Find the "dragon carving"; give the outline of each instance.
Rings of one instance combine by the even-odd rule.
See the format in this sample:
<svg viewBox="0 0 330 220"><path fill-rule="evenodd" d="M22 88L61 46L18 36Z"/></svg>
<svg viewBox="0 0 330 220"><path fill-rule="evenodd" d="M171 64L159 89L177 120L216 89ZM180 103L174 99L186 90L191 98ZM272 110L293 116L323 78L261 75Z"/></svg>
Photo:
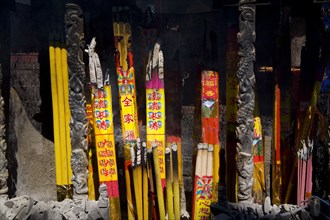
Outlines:
<svg viewBox="0 0 330 220"><path fill-rule="evenodd" d="M2 92L0 87L0 200L3 199L7 199L8 186L7 185L8 171L7 167L6 150L7 147L5 139L5 124L4 105L4 100L2 96ZM2 80L1 63L0 66L0 85L2 84Z"/></svg>
<svg viewBox="0 0 330 220"><path fill-rule="evenodd" d="M238 198L239 202L252 202L253 166L252 146L254 123L253 113L255 102L255 95L254 91L255 81L254 69L255 53L255 49L254 44L256 36L255 31L255 0L240 0L239 5L239 11L241 11L239 19L239 32L237 35L237 39L239 46L239 53L240 58L239 63L239 67L237 72L237 76L239 85L237 121L238 125L236 128L236 136L238 140L237 147L237 159L238 181Z"/></svg>
<svg viewBox="0 0 330 220"><path fill-rule="evenodd" d="M66 4L65 24L66 34L66 40L68 56L69 84L69 101L71 114L70 125L71 146L72 146L71 164L73 175L72 180L74 188L73 193L73 199L77 202L87 199L88 193L88 187L87 183L88 173L88 162L85 151L88 149L87 140L87 132L88 124L85 107L86 101L84 93L85 74L83 58L84 44L83 13L80 7L74 4Z"/></svg>

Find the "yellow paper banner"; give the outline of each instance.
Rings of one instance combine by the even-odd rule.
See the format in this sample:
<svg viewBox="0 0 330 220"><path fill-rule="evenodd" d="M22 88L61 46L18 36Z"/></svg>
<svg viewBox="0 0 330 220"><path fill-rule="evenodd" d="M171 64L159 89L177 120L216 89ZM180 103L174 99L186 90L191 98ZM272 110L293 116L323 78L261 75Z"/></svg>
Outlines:
<svg viewBox="0 0 330 220"><path fill-rule="evenodd" d="M99 182L114 181L118 180L117 173L116 158L114 136L114 130L112 109L111 90L110 85L105 85L104 89L100 89L92 88L93 99L94 119L94 123L95 141L98 164L99 179L101 181Z"/></svg>

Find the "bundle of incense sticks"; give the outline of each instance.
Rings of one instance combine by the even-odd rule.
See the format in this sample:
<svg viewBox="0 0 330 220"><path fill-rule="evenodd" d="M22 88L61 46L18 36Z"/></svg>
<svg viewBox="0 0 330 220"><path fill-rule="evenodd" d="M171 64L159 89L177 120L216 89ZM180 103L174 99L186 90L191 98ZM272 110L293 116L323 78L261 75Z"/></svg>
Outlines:
<svg viewBox="0 0 330 220"><path fill-rule="evenodd" d="M171 150L170 146L169 146L165 148L165 157L166 175L166 199L167 215L168 219L175 219L174 214L173 193L173 182L172 167L171 154Z"/></svg>
<svg viewBox="0 0 330 220"><path fill-rule="evenodd" d="M149 168L153 167L154 169L149 169L148 175L149 179L151 194L150 200L152 210L151 208L152 217L159 216L160 219L165 218L165 212L164 195L163 195L166 184L165 148L165 100L164 83L163 54L159 43L156 43L152 51L149 52L149 57L146 72L146 131L147 147L148 149L152 148L152 160L153 166L150 163ZM155 201L155 196L157 193L157 201Z"/></svg>
<svg viewBox="0 0 330 220"><path fill-rule="evenodd" d="M180 216L183 217L185 216L189 218L189 214L187 215L185 210L186 206L184 204L183 207L180 203L181 200L182 202L182 196L179 195L180 191L179 180L179 173L180 167L179 169L179 164L178 147L176 143L173 143L172 146L172 165L173 183L174 203L174 213L175 219L180 219Z"/></svg>
<svg viewBox="0 0 330 220"><path fill-rule="evenodd" d="M148 187L148 179L147 160L147 151L146 142L142 142L141 156L142 174L142 193L143 211L143 215L144 219L149 219L149 206Z"/></svg>
<svg viewBox="0 0 330 220"><path fill-rule="evenodd" d="M273 160L272 169L272 199L273 203L278 204L280 204L282 196L281 195L282 182L281 175L281 170L280 141L280 104L281 92L278 84L276 84L275 87L275 93L274 110L273 137L274 137L272 154L272 158L276 158Z"/></svg>
<svg viewBox="0 0 330 220"><path fill-rule="evenodd" d="M226 44L227 48L226 55L226 142L225 146L226 168L226 174L231 174L226 176L226 188L228 201L233 202L237 202L237 184L236 179L237 173L236 162L236 136L235 131L236 126L237 110L238 106L237 104L238 84L237 77L235 73L237 72L239 59L237 37L238 28L235 24L227 28L227 39Z"/></svg>
<svg viewBox="0 0 330 220"><path fill-rule="evenodd" d="M265 178L264 157L264 150L262 134L262 128L260 116L257 114L258 115L254 117L254 125L253 146L253 160L254 164L253 179L254 179L253 188L254 202L257 203L261 204L262 203L265 196L266 187L265 184Z"/></svg>
<svg viewBox="0 0 330 220"><path fill-rule="evenodd" d="M124 160L125 160L124 164L126 185L126 195L127 203L128 215L128 219L134 219L135 217L135 207L133 203L132 187L133 181L130 180L133 178L132 172L129 171L131 171L132 163L131 150L130 152L131 143L127 141L124 145Z"/></svg>
<svg viewBox="0 0 330 220"><path fill-rule="evenodd" d="M159 160L159 156L158 147L156 143L153 143L152 146L153 161L154 167L155 181L157 193L157 200L158 204L159 218L161 219L165 219L165 210L164 199L162 183L161 177L161 173Z"/></svg>
<svg viewBox="0 0 330 220"><path fill-rule="evenodd" d="M214 181L212 192L212 202L218 202L218 194L219 172L220 159L219 157L220 153L219 130L219 92L218 85L219 77L217 72L213 71L203 71L201 74L201 79L202 89L201 93L202 119L202 142L214 145L213 146L213 183Z"/></svg>
<svg viewBox="0 0 330 220"><path fill-rule="evenodd" d="M296 139L295 144L295 149L298 149L298 147L301 142L301 140L307 139L310 134L312 127L312 123L314 119L314 114L315 116L317 102L320 91L321 85L321 77L324 70L323 62L321 66L317 73L316 79L313 86L313 91L312 96L306 109L298 115L298 119L302 121L298 123L299 125L295 139ZM287 203L289 199L292 192L292 190L294 186L294 180L297 174L298 159L299 158L295 157L294 165L292 171L291 170L290 183L289 183L284 203Z"/></svg>
<svg viewBox="0 0 330 220"><path fill-rule="evenodd" d="M174 203L175 207L174 208L179 211L178 212L179 216L181 216L181 218L190 218L190 216L186 209L186 203L185 190L183 181L182 162L181 138L177 136L167 136L166 140L166 144L168 148L172 148L172 163L174 163L174 160L177 160L177 168L174 168L174 164L172 169L172 172L174 176L176 171L177 173L178 178L177 179L173 176L173 183L174 196L176 203ZM174 148L175 150L175 157L173 157L174 153ZM176 188L178 191L175 193ZM166 171L167 173L167 169L166 167ZM178 216L176 216L177 220Z"/></svg>
<svg viewBox="0 0 330 220"><path fill-rule="evenodd" d="M99 181L94 176L96 172L94 172L94 169L98 169L93 165L94 158L96 157L95 151L97 150L93 147L94 145L94 133L93 129L94 125L94 116L93 109L91 103L87 103L86 106L86 114L88 121L88 130L89 130L87 138L88 144L88 193L88 199L90 200L94 200L96 199L95 194L95 187L97 187L94 181Z"/></svg>
<svg viewBox="0 0 330 220"><path fill-rule="evenodd" d="M131 142L130 149L132 164L133 181L135 198L135 202L137 218L139 219L143 219L142 199L142 176L140 170L141 172L141 145L140 140L137 139L137 143Z"/></svg>
<svg viewBox="0 0 330 220"><path fill-rule="evenodd" d="M196 161L195 179L194 184L194 197L193 204L192 219L208 219L210 216L210 208L212 197L213 173L213 145L205 143L199 143L197 149L198 149Z"/></svg>
<svg viewBox="0 0 330 220"><path fill-rule="evenodd" d="M135 77L133 63L133 55L131 45L131 27L129 21L128 14L129 8L125 7L113 7L113 26L115 53L116 70L118 78L117 78L119 93L119 98L123 139L125 147L124 150L126 189L126 195L128 207L128 218L133 219L138 210L135 210L132 194L131 184L132 180L130 175L131 159L129 151L129 146L131 142L135 142L139 135L138 119L137 114L138 110L137 107L136 94Z"/></svg>
<svg viewBox="0 0 330 220"><path fill-rule="evenodd" d="M149 61L147 66L146 83L146 124L147 132L146 136L147 142L147 148L151 148L154 143L157 145L159 154L160 170L161 180L162 184L162 188L165 188L166 183L165 164L165 125L165 96L164 83L163 54L159 43L156 43L154 47L152 53L150 50L149 57Z"/></svg>
<svg viewBox="0 0 330 220"><path fill-rule="evenodd" d="M67 59L67 51L59 36L61 35L58 26L55 31L50 34L50 41L49 50L50 64L51 84L53 115L54 137L55 160L56 172L56 180L58 200L62 200L66 198L70 198L72 194L71 187L72 182L71 179L72 174L70 161L71 157L71 145L69 124L71 115L69 104L69 84L68 79L69 79Z"/></svg>
<svg viewBox="0 0 330 220"><path fill-rule="evenodd" d="M306 146L306 144L305 140L302 140L301 142L303 146L302 148L298 150L297 154L298 158L298 177L297 198L297 205L305 205L302 203L310 197L311 197L312 187L312 158L313 142L308 139L308 146Z"/></svg>
<svg viewBox="0 0 330 220"><path fill-rule="evenodd" d="M110 217L114 219L121 219L118 179L116 157L114 130L112 107L111 88L109 82L109 71L106 75L106 78L103 83L103 75L98 55L95 51L96 41L94 36L86 51L89 55L90 79L91 87L92 111L94 115L94 120L93 124L94 126L95 146L97 155L98 173L100 184L104 183L107 187L108 194L110 205Z"/></svg>

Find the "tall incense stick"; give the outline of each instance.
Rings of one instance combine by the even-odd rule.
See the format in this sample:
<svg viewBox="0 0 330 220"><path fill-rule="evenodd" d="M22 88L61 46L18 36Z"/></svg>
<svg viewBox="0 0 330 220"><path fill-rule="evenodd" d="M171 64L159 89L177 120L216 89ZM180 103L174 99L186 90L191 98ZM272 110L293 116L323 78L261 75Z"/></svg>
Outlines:
<svg viewBox="0 0 330 220"><path fill-rule="evenodd" d="M180 203L180 197L179 193L180 193L179 185L178 166L178 157L177 146L174 142L174 144L172 144L172 156L173 174L173 184L174 202L174 213L175 219L180 219L181 210Z"/></svg>
<svg viewBox="0 0 330 220"><path fill-rule="evenodd" d="M172 174L171 153L171 148L167 147L165 150L165 157L166 175L166 195L167 209L168 219L174 219L173 199L173 189L172 185L173 181Z"/></svg>
<svg viewBox="0 0 330 220"><path fill-rule="evenodd" d="M154 165L153 160L153 155L152 148L147 148L147 164L148 176L150 188L150 201L149 205L151 213L151 217L154 219L157 219L157 210L155 196L155 181L154 168L153 170Z"/></svg>
<svg viewBox="0 0 330 220"><path fill-rule="evenodd" d="M155 174L156 185L157 193L158 207L160 219L165 219L165 211L164 200L162 183L161 178L160 168L159 159L158 146L154 143L152 147L153 157L154 166Z"/></svg>
<svg viewBox="0 0 330 220"><path fill-rule="evenodd" d="M70 188L72 171L71 172L70 157L71 152L70 133L69 123L70 121L69 94L68 72L67 55L63 43L59 42L61 40L58 32L61 30L57 30L51 34L52 39L51 40L49 49L51 78L52 90L54 133L55 162L56 166L56 176L58 188L58 200L62 200L65 198L70 198L71 196Z"/></svg>
<svg viewBox="0 0 330 220"><path fill-rule="evenodd" d="M211 144L209 144L207 150L207 158L206 165L207 163L206 176L206 177L212 180L209 180L212 181L213 178L213 160L214 156L213 154L214 146ZM211 190L208 192L210 196L208 197L211 197L212 190L211 192ZM209 189L212 189L212 183L213 182L211 182L210 187Z"/></svg>
<svg viewBox="0 0 330 220"><path fill-rule="evenodd" d="M199 143L197 147L197 151L196 162L195 171L194 188L193 200L192 219L195 219L195 214L197 207L197 194L198 182L202 177L202 157L204 146L204 144L200 143Z"/></svg>
<svg viewBox="0 0 330 220"><path fill-rule="evenodd" d="M142 160L142 191L143 209L143 215L144 219L149 219L149 208L148 187L148 182L147 157L147 151L146 142L143 142L142 145L142 156L141 154Z"/></svg>
<svg viewBox="0 0 330 220"><path fill-rule="evenodd" d="M114 44L116 52L115 55L117 78L119 93L119 98L123 139L123 143L130 142L135 142L139 135L137 112L136 92L135 77L133 64L131 43L131 33L128 16L128 9L120 7L118 8L113 8L113 12L117 11L119 13L114 13L113 25L114 39ZM130 185L132 181L129 174L130 168L130 162L131 164L129 153L127 153L125 159L125 168L126 190L126 195L128 206L128 218L133 219L136 211L134 208L132 194ZM124 19L117 19L121 17Z"/></svg>
<svg viewBox="0 0 330 220"><path fill-rule="evenodd" d="M93 119L95 142L95 146L97 154L98 172L100 185L106 183L110 206L110 217L114 219L121 219L118 179L114 131L111 90L109 79L109 72L107 72L103 83L103 75L98 55L95 51L96 43L96 39L94 37L88 47L89 61L92 95L91 93L93 111L94 115Z"/></svg>
<svg viewBox="0 0 330 220"><path fill-rule="evenodd" d="M142 174L141 155L141 142L139 138L137 138L136 153L136 168L135 166L136 178L132 181L137 182L137 188L135 188L136 193L134 193L138 196L135 198L137 211L138 217L138 219L143 219L143 207L142 188Z"/></svg>

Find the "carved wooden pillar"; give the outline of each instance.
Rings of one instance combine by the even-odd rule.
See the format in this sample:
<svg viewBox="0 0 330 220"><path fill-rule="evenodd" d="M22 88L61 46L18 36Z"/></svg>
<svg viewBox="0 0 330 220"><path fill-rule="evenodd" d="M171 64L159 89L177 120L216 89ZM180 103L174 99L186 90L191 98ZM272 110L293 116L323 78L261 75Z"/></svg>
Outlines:
<svg viewBox="0 0 330 220"><path fill-rule="evenodd" d="M87 183L88 175L88 161L86 155L86 151L88 147L87 142L87 121L85 105L86 104L84 88L85 78L85 74L83 58L84 43L83 16L83 12L78 5L68 3L66 6L65 20L66 36L66 40L68 56L69 86L69 99L71 115L70 124L70 131L72 151L71 160L71 164L73 175L72 179L73 187L73 198L76 203L87 201L88 193L88 187Z"/></svg>
<svg viewBox="0 0 330 220"><path fill-rule="evenodd" d="M239 63L239 67L237 72L237 76L239 85L237 120L236 135L238 140L237 147L237 160L238 182L238 202L252 202L253 167L252 147L254 123L253 112L255 104L255 95L254 91L255 81L254 69L255 53L255 49L254 44L256 36L255 31L255 0L239 0L239 11L241 12L239 18L239 33L237 34L237 38L239 46L239 53L240 58Z"/></svg>
<svg viewBox="0 0 330 220"><path fill-rule="evenodd" d="M8 171L7 166L6 151L7 145L5 139L5 123L4 104L4 100L2 96L2 91L1 87L2 81L2 67L0 63L0 200L4 199L6 200L8 196L7 194L8 192L7 180L8 178Z"/></svg>

